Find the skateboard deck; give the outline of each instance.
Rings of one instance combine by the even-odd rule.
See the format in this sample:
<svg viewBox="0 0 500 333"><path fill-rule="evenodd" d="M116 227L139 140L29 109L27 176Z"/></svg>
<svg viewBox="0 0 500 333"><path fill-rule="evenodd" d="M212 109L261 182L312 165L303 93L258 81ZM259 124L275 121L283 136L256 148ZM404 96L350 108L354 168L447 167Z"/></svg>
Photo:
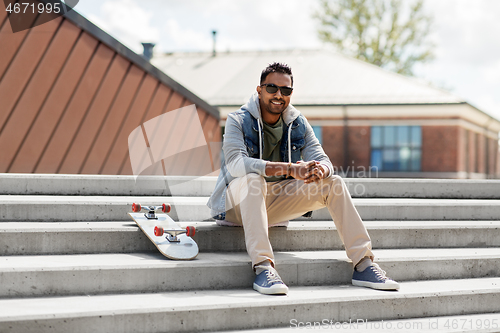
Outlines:
<svg viewBox="0 0 500 333"><path fill-rule="evenodd" d="M182 228L166 214L156 213L156 209L161 209L162 206L147 206L143 207L139 204L133 204L133 213L128 213L129 215L163 255L170 259L177 260L190 260L195 258L198 254L199 250L196 242L189 236L194 235L194 227ZM168 206L167 212L170 211L170 207ZM141 212L141 208L147 212ZM163 207L165 212L165 204Z"/></svg>

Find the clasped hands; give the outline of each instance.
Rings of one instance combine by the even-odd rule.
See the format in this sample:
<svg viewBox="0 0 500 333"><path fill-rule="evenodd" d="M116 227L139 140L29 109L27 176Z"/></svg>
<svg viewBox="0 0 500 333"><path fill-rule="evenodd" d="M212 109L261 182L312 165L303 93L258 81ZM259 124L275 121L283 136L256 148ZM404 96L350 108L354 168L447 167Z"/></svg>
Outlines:
<svg viewBox="0 0 500 333"><path fill-rule="evenodd" d="M329 170L322 165L317 161L311 161L306 162L302 161L298 161L297 163L291 165L290 170L290 175L294 178L299 180L303 180L306 184L315 182L327 177L329 172Z"/></svg>
<svg viewBox="0 0 500 333"><path fill-rule="evenodd" d="M323 165L317 161L311 161L305 162L303 161L299 161L295 163L273 162L267 161L265 171L266 176L279 176L283 175L290 176L298 180L302 180L306 183L311 183L316 182L329 176L329 169Z"/></svg>

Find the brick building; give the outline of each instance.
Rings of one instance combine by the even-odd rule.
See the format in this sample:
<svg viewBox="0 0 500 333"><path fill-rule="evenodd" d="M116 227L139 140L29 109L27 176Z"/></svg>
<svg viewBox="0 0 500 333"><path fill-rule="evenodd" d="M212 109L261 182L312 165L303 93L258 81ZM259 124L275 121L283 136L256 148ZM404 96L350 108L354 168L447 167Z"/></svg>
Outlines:
<svg viewBox="0 0 500 333"><path fill-rule="evenodd" d="M156 55L152 61L158 67L213 105L218 106L221 113L221 126L223 127L226 116L247 101L258 85L261 70L269 63L277 61L291 65L294 75L294 91L291 102L307 117L329 156L339 172L351 176L394 177L469 178L496 178L500 176L499 143L500 121L477 109L459 97L415 79L386 71L378 67L328 51L306 50L286 51L205 53L179 53Z"/></svg>
<svg viewBox="0 0 500 333"><path fill-rule="evenodd" d="M3 2L0 11L0 172L20 173L119 174L133 174L129 157L130 133L152 119L185 106L196 105L195 113L199 116L200 134L206 143L220 140L219 111L155 67L144 57L133 52L73 10L47 22L46 17L36 14L21 18L29 21L31 28L13 33ZM174 173L182 174L185 170L173 157L166 161L162 161L163 173L170 168L167 163L178 167ZM189 134L191 123L176 120L171 127ZM183 143L200 139L186 134ZM188 160L192 157L184 154L183 158Z"/></svg>

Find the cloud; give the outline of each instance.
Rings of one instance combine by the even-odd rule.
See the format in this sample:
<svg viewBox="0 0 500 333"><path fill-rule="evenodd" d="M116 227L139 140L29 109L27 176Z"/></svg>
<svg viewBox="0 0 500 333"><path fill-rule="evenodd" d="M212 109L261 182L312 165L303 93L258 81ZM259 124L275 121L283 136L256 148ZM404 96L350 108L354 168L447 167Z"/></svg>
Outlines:
<svg viewBox="0 0 500 333"><path fill-rule="evenodd" d="M490 84L494 84L498 86L500 89L500 60L497 60L496 63L486 66L482 69L482 75L486 83Z"/></svg>
<svg viewBox="0 0 500 333"><path fill-rule="evenodd" d="M88 18L114 37L137 53L142 53L142 47L141 42L158 42L160 39L160 30L156 27L152 25L152 21L153 13L144 9L132 0L115 0L103 2L100 8L99 16L95 14L90 14Z"/></svg>
<svg viewBox="0 0 500 333"><path fill-rule="evenodd" d="M500 2L495 0L477 0L473 1L465 0L427 0L425 4L430 13L434 13L436 29L435 33L438 39L438 44L437 55L441 57L453 62L479 66L497 61L500 51L500 39L496 37L500 29L500 21L497 17L500 10Z"/></svg>
<svg viewBox="0 0 500 333"><path fill-rule="evenodd" d="M320 47L320 43L316 37L314 22L310 19L312 11L311 3L297 0L280 1L246 0L232 1L218 0L206 1L192 0L190 1L176 2L174 7L170 1L161 2L149 1L145 2L158 5L155 17L156 22L161 22L156 16L162 15L161 28L161 42L157 45L164 51L202 50L207 51L212 50L212 30L217 30L217 47L219 51L233 50L251 50Z"/></svg>
<svg viewBox="0 0 500 333"><path fill-rule="evenodd" d="M183 27L177 19L169 18L162 27L162 33L163 37L159 46L165 51L171 51L168 45L174 45L179 50L204 50L206 51L211 49L212 41L208 30L206 33L187 27Z"/></svg>

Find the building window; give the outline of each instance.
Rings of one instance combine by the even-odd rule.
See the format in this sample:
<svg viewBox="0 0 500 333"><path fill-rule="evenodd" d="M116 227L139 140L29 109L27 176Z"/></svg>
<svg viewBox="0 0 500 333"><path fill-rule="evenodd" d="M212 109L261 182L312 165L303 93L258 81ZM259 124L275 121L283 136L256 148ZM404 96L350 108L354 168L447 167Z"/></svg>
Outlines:
<svg viewBox="0 0 500 333"><path fill-rule="evenodd" d="M312 128L316 137L319 141L320 144L322 144L322 127L320 126L312 126Z"/></svg>
<svg viewBox="0 0 500 333"><path fill-rule="evenodd" d="M373 126L371 129L371 166L377 167L379 171L421 171L421 126Z"/></svg>

